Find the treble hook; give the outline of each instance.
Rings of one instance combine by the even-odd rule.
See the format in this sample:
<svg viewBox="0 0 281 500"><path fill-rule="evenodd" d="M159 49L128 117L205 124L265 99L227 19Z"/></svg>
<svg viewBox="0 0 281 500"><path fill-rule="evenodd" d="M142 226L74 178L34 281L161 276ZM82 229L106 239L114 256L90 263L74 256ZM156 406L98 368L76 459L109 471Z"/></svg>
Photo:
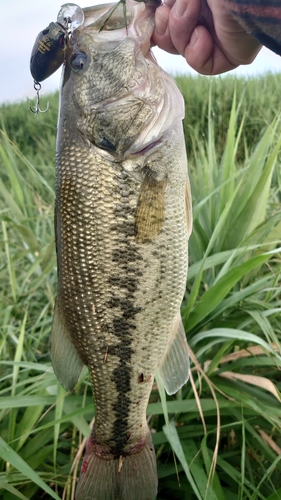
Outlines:
<svg viewBox="0 0 281 500"><path fill-rule="evenodd" d="M43 113L47 112L49 108L49 101L45 110L41 110L40 107L40 102L39 93L41 89L41 84L38 82L34 80L34 88L37 94L36 104L35 106L31 106L30 104L30 109L34 114Z"/></svg>

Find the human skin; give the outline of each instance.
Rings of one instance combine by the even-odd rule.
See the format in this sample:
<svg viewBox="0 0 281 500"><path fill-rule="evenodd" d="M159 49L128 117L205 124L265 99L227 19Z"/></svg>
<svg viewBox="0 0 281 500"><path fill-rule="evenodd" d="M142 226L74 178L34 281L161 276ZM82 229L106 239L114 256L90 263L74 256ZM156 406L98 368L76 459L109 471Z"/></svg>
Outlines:
<svg viewBox="0 0 281 500"><path fill-rule="evenodd" d="M227 9L223 0L165 0L164 4L157 8L155 18L155 27L152 42L169 53L182 55L193 69L204 75L217 75L233 69L240 65L250 64L255 58L261 48L261 46L256 39L244 30Z"/></svg>

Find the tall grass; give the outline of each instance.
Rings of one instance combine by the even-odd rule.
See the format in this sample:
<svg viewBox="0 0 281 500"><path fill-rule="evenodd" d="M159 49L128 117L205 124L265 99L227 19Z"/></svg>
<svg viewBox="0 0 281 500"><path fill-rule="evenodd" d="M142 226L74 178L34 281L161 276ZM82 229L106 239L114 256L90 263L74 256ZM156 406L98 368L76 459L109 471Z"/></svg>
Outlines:
<svg viewBox="0 0 281 500"><path fill-rule="evenodd" d="M166 396L159 380L152 393L148 413L158 460L159 500L202 500L276 500L281 497L280 348L281 330L280 313L281 309L280 252L281 243L280 164L281 127L277 117L280 104L276 94L281 77L271 77L249 82L231 79L179 78L178 82L186 102L185 126L193 199L194 227L190 242L190 264L186 294L182 309L192 363L190 382L174 397ZM36 118L29 113L27 103L0 108L2 123L0 153L1 178L0 183L1 245L0 263L1 293L0 310L1 324L0 349L0 495L3 500L56 498L72 500L86 437L89 433L94 407L86 369L74 393L70 395L58 384L51 367L49 355L49 338L56 280L53 223L54 188L54 158L57 96L50 98L51 112Z"/></svg>

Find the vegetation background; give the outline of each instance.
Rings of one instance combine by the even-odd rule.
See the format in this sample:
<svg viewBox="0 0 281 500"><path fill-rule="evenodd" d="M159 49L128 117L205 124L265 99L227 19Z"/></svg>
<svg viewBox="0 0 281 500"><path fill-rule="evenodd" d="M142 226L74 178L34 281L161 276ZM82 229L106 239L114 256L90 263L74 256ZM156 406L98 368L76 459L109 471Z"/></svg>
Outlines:
<svg viewBox="0 0 281 500"><path fill-rule="evenodd" d="M191 381L174 397L166 397L161 384L155 385L147 411L157 455L159 478L159 500L277 500L281 498L281 414L280 409L281 369L281 266L281 189L280 148L281 144L280 101L281 74L253 80L227 78L181 77L176 80L185 99L186 115L184 124L193 197L194 229L190 241L190 268L182 314L190 347L191 363ZM49 339L56 286L56 267L53 224L55 169L54 164L58 95L51 95L49 113L36 116L30 114L28 102L1 107L0 190L1 241L0 250L0 359L0 495L3 500L52 499L72 500L90 423L94 415L94 405L86 369L73 395L69 394L58 384L50 364Z"/></svg>

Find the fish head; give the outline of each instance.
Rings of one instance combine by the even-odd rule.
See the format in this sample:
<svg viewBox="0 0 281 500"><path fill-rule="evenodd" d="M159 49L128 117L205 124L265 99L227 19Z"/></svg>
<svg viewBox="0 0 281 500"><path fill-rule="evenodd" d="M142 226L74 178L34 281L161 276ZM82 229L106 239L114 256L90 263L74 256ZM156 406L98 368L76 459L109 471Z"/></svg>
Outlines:
<svg viewBox="0 0 281 500"><path fill-rule="evenodd" d="M102 97L106 99L111 91L110 78L108 77L105 83L102 78L102 73L110 73L114 66L118 74L123 73L127 66L136 55L136 51L140 50L146 56L150 48L150 42L154 26L154 18L155 10L160 4L160 0L148 0L147 4L142 1L127 0L123 2L119 2L84 8L84 23L73 31L70 43L65 58L65 69L62 82L62 87L71 80L72 92L78 87L81 95L81 87L89 86L92 92L91 96L92 100L99 100L99 87L103 86ZM118 56L123 59L123 64L119 65ZM101 65L102 56L106 56L106 61ZM119 78L120 84L124 82L124 78ZM116 93L116 83L112 91Z"/></svg>
<svg viewBox="0 0 281 500"><path fill-rule="evenodd" d="M104 45L105 50L112 47L112 42L116 44L121 42L125 38L130 37L136 40L144 55L150 50L150 41L154 27L154 17L156 8L161 4L161 0L149 0L145 1L135 0L124 0L124 2L120 1L115 3L86 8L84 9L84 32L88 32L90 35L94 35L94 39L99 40L94 34L93 29L98 31L101 40Z"/></svg>
<svg viewBox="0 0 281 500"><path fill-rule="evenodd" d="M171 78L159 68L150 50L156 9L160 4L159 0L150 0L146 2L131 0L92 7L83 9L85 22L73 31L67 51L61 90L61 123L68 121L68 128L73 127L73 131L78 132L92 144L112 154L115 158L122 159L127 155L145 151L158 141L165 131L171 127L176 120L181 120L184 114L182 97Z"/></svg>

